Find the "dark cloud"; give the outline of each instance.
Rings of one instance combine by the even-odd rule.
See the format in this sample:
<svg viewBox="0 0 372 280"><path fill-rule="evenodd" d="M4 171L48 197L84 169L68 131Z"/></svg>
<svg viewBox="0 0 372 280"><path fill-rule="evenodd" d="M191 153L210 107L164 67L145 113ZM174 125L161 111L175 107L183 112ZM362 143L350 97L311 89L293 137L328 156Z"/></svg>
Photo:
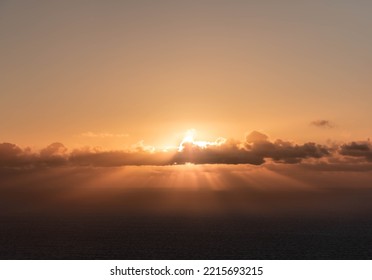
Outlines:
<svg viewBox="0 0 372 280"><path fill-rule="evenodd" d="M298 144L282 140L269 141L268 136L259 132L252 132L242 141L231 139L207 144L204 148L195 143L184 143L181 151L175 149L163 152L147 148L143 145L127 151L104 151L90 148L76 149L70 152L63 144L56 142L43 149L38 153L33 153L28 149L23 149L11 143L0 144L0 167L7 168L19 168L65 166L85 166L108 167L134 165L153 165L158 166L190 163L197 164L244 164L259 165L270 162L290 164L307 163L323 165L328 163L327 168L331 165L336 166L359 164L366 162L372 162L372 148L370 142L356 142L335 146L326 146L310 142L302 144Z"/></svg>
<svg viewBox="0 0 372 280"><path fill-rule="evenodd" d="M141 151L128 152L122 151L100 151L74 150L71 154L69 158L69 163L73 165L84 166L107 166L105 167L113 166L136 165L169 165L173 163L170 153L163 152L149 153L151 152Z"/></svg>
<svg viewBox="0 0 372 280"><path fill-rule="evenodd" d="M33 163L35 159L33 155L29 154L29 150L28 149L22 150L21 148L14 144L8 143L0 143L0 167L23 167Z"/></svg>
<svg viewBox="0 0 372 280"><path fill-rule="evenodd" d="M62 165L66 164L69 156L67 153L67 148L61 143L57 142L51 144L45 148L40 151L39 163L42 164L49 166L55 166Z"/></svg>
<svg viewBox="0 0 372 280"><path fill-rule="evenodd" d="M364 141L366 142L350 142L352 143L342 145L340 149L340 154L342 155L356 157L362 157L371 162L372 160L372 146L370 142L368 141Z"/></svg>
<svg viewBox="0 0 372 280"><path fill-rule="evenodd" d="M15 145L16 144L7 143L4 143L0 144L0 159L5 161L6 160L11 160L17 157L22 153L22 149Z"/></svg>
<svg viewBox="0 0 372 280"><path fill-rule="evenodd" d="M321 158L330 155L327 147L313 143L309 142L302 145L298 145L286 141L278 140L273 143L269 142L258 142L253 145L252 152L258 153L262 155L266 158L270 158L278 162L292 163L296 163L300 162L304 159L311 158Z"/></svg>
<svg viewBox="0 0 372 280"><path fill-rule="evenodd" d="M318 127L327 128L333 128L334 126L334 124L327 120L317 120L312 122L311 121L311 125Z"/></svg>
<svg viewBox="0 0 372 280"><path fill-rule="evenodd" d="M258 132L253 132L247 136L245 143L237 143L231 140L218 146L208 146L204 148L199 147L190 143L184 146L183 150L175 156L175 161L179 163L191 162L198 164L213 163L236 164L250 164L259 165L264 163L266 158L271 159L276 162L291 163L297 163L306 158L321 158L329 155L327 147L315 144L316 143L306 143L302 145L298 145L285 141L279 140L272 142L267 141L268 137L265 135Z"/></svg>
<svg viewBox="0 0 372 280"><path fill-rule="evenodd" d="M62 157L66 155L67 151L67 149L62 143L56 142L57 143L53 143L48 146L40 151L40 156L43 157Z"/></svg>

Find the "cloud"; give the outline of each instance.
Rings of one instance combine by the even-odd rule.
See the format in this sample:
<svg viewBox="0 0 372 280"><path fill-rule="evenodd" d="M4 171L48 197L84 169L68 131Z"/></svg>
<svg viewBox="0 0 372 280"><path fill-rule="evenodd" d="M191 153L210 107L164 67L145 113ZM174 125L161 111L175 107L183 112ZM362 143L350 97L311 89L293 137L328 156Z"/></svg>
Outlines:
<svg viewBox="0 0 372 280"><path fill-rule="evenodd" d="M0 167L15 168L23 167L28 166L32 166L38 161L37 156L37 155L31 153L29 148L23 149L22 149L16 145L11 143L0 143Z"/></svg>
<svg viewBox="0 0 372 280"><path fill-rule="evenodd" d="M151 146L145 145L141 140L129 150L102 150L90 148L77 149L70 151L61 143L56 142L37 152L32 153L29 149L22 149L15 144L7 143L0 144L0 167L11 168L19 168L65 166L93 166L102 167L136 165L153 165L158 166L191 163L196 164L240 164L261 165L269 162L285 164L291 164L308 163L313 165L325 166L329 169L334 168L338 169L348 164L347 170L353 164L359 166L368 162L372 162L372 148L370 142L354 142L338 145L326 146L311 142L300 144L282 140L269 141L267 135L254 131L246 136L243 141L228 139L224 141L217 141L210 145L200 146L198 141L194 142L186 142L182 144L183 150L176 149L164 151L160 151Z"/></svg>
<svg viewBox="0 0 372 280"><path fill-rule="evenodd" d="M255 131L252 132L246 136L246 141L249 143L259 142L266 141L268 140L268 136L259 132Z"/></svg>
<svg viewBox="0 0 372 280"><path fill-rule="evenodd" d="M57 143L53 143L48 146L40 151L40 156L43 157L61 157L66 155L67 151L67 149L62 143L56 142Z"/></svg>
<svg viewBox="0 0 372 280"><path fill-rule="evenodd" d="M132 146L133 149L139 152L150 152L150 153L155 151L156 150L154 146L146 145L144 144L144 140L142 140L136 143L136 144Z"/></svg>
<svg viewBox="0 0 372 280"><path fill-rule="evenodd" d="M280 140L273 142L268 141L268 136L258 132L254 131L247 136L245 142L238 142L233 140L229 140L217 146L208 146L204 148L199 147L191 143L187 143L182 151L175 156L175 161L178 163L192 162L198 164L212 163L235 164L250 164L259 165L264 163L267 158L276 162L291 163L297 163L306 158L319 158L327 156L330 154L327 147L312 143L306 143L302 145L293 144L293 143Z"/></svg>
<svg viewBox="0 0 372 280"><path fill-rule="evenodd" d="M333 128L334 126L334 124L327 120L318 120L311 122L311 125L322 128Z"/></svg>
<svg viewBox="0 0 372 280"><path fill-rule="evenodd" d="M19 160L20 159L23 152L22 149L14 144L8 143L1 143L0 146L0 166L13 166L18 164Z"/></svg>
<svg viewBox="0 0 372 280"><path fill-rule="evenodd" d="M0 146L0 159L6 161L4 160L9 160L15 158L22 153L22 149L14 144L8 143L1 143Z"/></svg>
<svg viewBox="0 0 372 280"><path fill-rule="evenodd" d="M356 157L361 157L367 160L367 161L372 162L372 146L370 142L369 141L365 141L363 142L350 142L352 143L342 145L340 149L340 154L342 155Z"/></svg>
<svg viewBox="0 0 372 280"><path fill-rule="evenodd" d="M61 143L57 142L55 142L40 151L39 158L39 164L50 166L62 165L67 163L68 157L69 156L67 153L68 149Z"/></svg>
<svg viewBox="0 0 372 280"><path fill-rule="evenodd" d="M171 154L163 152L151 153L144 151L133 151L129 152L123 151L95 151L78 150L74 150L71 154L69 158L69 163L73 165L82 166L90 166L111 167L115 166L136 165L168 165L172 164Z"/></svg>

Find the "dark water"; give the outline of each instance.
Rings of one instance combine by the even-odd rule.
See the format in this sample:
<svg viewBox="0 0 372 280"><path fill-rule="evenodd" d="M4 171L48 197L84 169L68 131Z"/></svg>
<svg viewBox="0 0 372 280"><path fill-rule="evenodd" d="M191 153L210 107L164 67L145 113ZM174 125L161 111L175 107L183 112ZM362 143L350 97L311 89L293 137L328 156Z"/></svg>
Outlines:
<svg viewBox="0 0 372 280"><path fill-rule="evenodd" d="M0 244L0 259L7 259L372 259L372 222L368 219L344 219L340 218L322 219L298 219L280 218L274 219L239 217L229 218L193 217L159 217L155 218L141 217L52 217L44 218L18 217L1 217Z"/></svg>

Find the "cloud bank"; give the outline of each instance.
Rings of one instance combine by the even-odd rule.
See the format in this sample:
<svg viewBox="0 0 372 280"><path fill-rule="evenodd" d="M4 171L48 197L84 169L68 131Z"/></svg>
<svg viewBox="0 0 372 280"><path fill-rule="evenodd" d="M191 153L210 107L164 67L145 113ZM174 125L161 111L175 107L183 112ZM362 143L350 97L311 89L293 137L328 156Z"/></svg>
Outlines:
<svg viewBox="0 0 372 280"><path fill-rule="evenodd" d="M230 139L202 147L192 142L183 143L183 150L160 151L151 149L137 148L130 150L105 151L89 148L77 149L70 151L61 143L53 143L37 153L32 151L28 148L22 149L15 144L7 143L0 144L0 167L7 168L26 168L40 166L50 167L57 166L94 166L101 167L135 165L155 165L159 166L190 163L197 164L244 164L259 165L269 162L288 164L308 163L331 164L364 163L372 162L372 144L368 141L347 143L337 146L326 146L311 142L298 144L282 140L269 141L268 136L254 130L242 141Z"/></svg>

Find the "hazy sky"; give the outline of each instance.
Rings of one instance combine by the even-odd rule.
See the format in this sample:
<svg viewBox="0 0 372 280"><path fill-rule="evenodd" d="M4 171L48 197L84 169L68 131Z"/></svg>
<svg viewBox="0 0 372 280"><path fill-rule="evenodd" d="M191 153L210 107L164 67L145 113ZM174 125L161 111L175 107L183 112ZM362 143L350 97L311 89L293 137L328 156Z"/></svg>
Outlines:
<svg viewBox="0 0 372 280"><path fill-rule="evenodd" d="M372 135L371 119L372 89L372 1L219 1L160 1L6 1L0 3L0 142L10 142L25 146L42 147L57 140L68 146L100 145L110 148L121 148L139 141L158 146L175 145L187 129L195 128L200 138L213 141L218 136L240 138L248 131L257 130L276 138L288 139L300 142L311 141L325 142L328 138L337 141L365 140Z"/></svg>

